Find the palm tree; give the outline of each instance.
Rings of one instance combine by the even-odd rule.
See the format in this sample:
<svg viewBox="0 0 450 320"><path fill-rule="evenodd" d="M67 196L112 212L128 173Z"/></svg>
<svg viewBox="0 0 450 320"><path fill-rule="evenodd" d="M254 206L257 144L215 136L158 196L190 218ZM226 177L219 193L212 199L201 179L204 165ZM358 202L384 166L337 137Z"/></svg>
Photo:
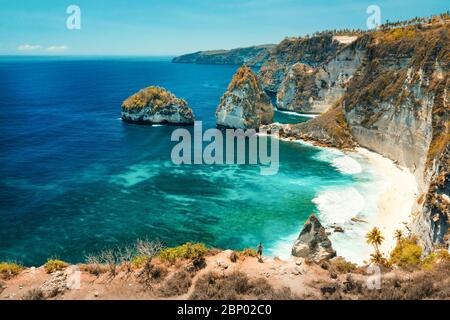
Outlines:
<svg viewBox="0 0 450 320"><path fill-rule="evenodd" d="M403 241L404 234L403 236L403 231L399 229L398 228L395 232L394 237L397 241L397 243L401 243L402 239Z"/></svg>
<svg viewBox="0 0 450 320"><path fill-rule="evenodd" d="M376 227L375 227L370 231L368 232L366 236L367 242L368 244L373 245L377 254L379 254L380 253L379 248L384 239L384 236L382 235L380 230Z"/></svg>
<svg viewBox="0 0 450 320"><path fill-rule="evenodd" d="M370 259L371 262L378 265L382 265L387 266L387 262L386 258L384 258L383 254L379 252L376 252L370 255L371 258Z"/></svg>

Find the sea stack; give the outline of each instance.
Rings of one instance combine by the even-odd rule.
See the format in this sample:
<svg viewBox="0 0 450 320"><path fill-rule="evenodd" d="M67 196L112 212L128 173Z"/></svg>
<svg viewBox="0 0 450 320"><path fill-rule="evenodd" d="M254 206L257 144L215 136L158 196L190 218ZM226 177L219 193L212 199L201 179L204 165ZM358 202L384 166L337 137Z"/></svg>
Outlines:
<svg viewBox="0 0 450 320"><path fill-rule="evenodd" d="M318 262L325 260L328 260L336 256L336 251L332 248L332 244L327 235L325 229L314 214L312 214L305 223L303 228L292 249L292 255L297 257L308 258Z"/></svg>
<svg viewBox="0 0 450 320"><path fill-rule="evenodd" d="M222 97L219 105L216 111L216 122L219 127L223 127L239 129L254 129L258 130L261 125L269 124L273 122L274 110L270 98L262 89L253 70L245 65L238 69L230 83L226 92Z"/></svg>
<svg viewBox="0 0 450 320"><path fill-rule="evenodd" d="M140 90L140 91L129 97L122 103L121 112L122 120L129 122L143 124L161 124L184 125L192 125L194 122L194 115L191 108L188 107L186 101L177 97L169 91L161 87L155 86L151 86Z"/></svg>

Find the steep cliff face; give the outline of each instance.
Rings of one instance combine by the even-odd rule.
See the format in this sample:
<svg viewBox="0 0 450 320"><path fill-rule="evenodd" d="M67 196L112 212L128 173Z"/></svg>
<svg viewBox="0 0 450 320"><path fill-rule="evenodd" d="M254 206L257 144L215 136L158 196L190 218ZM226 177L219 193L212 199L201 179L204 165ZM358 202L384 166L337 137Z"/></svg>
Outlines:
<svg viewBox="0 0 450 320"><path fill-rule="evenodd" d="M271 123L273 121L274 111L270 98L267 95L261 88L252 69L244 65L237 71L229 85L226 93L224 94L216 111L216 122L218 126L240 129L257 129L262 125Z"/></svg>
<svg viewBox="0 0 450 320"><path fill-rule="evenodd" d="M176 57L171 61L175 63L186 63L209 64L219 64L240 65L245 64L251 66L261 66L269 57L271 52L275 46L270 44L268 45L263 45L244 48L240 48L229 50L221 50L201 51Z"/></svg>
<svg viewBox="0 0 450 320"><path fill-rule="evenodd" d="M450 110L449 103L450 81L449 20L435 19L431 22L393 29L370 32L360 36L355 42L338 51L335 55L315 68L299 64L291 66L278 93L278 103L281 108L304 112L321 109L318 105L333 105L327 111L318 117L305 123L293 125L275 124L269 127L281 129L281 136L312 140L319 144L347 148L357 145L365 147L383 155L410 169L414 174L418 183L417 202L412 209L414 219L409 228L418 235L426 251L431 250L432 246L443 242L448 236L450 199L449 168Z"/></svg>
<svg viewBox="0 0 450 320"><path fill-rule="evenodd" d="M336 55L322 63L316 68L309 67L298 63L288 68L288 71L277 93L277 107L283 110L287 110L305 113L323 113L342 97L350 80L365 58L365 52L361 46L360 41L355 44L351 42L347 46L337 52ZM350 39L355 40L356 36Z"/></svg>
<svg viewBox="0 0 450 320"><path fill-rule="evenodd" d="M438 235L448 223L447 213L432 214L431 203L436 196L436 190L431 190L435 176L449 173L442 173L444 154L448 148L449 134L449 120L450 108L448 104L450 59L448 25L435 24L426 28L419 28L415 26L373 33L367 45L367 59L348 86L348 91L343 100L346 118L355 139L362 145L388 157L409 168L415 175L419 185L419 202L414 209L415 222L411 227L421 235L426 249L430 250L433 240L440 238Z"/></svg>
<svg viewBox="0 0 450 320"><path fill-rule="evenodd" d="M297 63L302 63L314 67L325 61L336 54L337 51L342 48L345 44L333 38L333 35L330 31L325 33L316 35L312 37L294 38L287 38L274 48L270 55L269 59L261 66L258 76L264 90L275 93L277 92L288 71L289 67Z"/></svg>
<svg viewBox="0 0 450 320"><path fill-rule="evenodd" d="M122 104L121 112L122 120L129 122L145 124L166 124L189 125L194 123L194 116L191 108L188 107L186 101L178 98L170 92L163 88L154 86L150 86L127 98Z"/></svg>

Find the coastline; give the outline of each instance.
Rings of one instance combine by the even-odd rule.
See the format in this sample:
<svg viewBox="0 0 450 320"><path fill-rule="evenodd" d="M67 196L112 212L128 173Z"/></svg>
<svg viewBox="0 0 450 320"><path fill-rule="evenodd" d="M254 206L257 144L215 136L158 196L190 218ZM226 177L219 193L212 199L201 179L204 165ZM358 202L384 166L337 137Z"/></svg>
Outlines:
<svg viewBox="0 0 450 320"><path fill-rule="evenodd" d="M407 223L411 221L411 211L417 196L417 183L413 174L406 168L398 166L391 160L377 153L359 147L355 151L367 158L374 167L376 171L382 175L385 179L378 196L378 213L376 221L376 225L381 231L385 239L380 248L383 254L388 255L391 250L395 247L396 243L394 236L396 230L399 229L405 232Z"/></svg>
<svg viewBox="0 0 450 320"><path fill-rule="evenodd" d="M397 229L402 230L406 235L407 231L406 225L412 220L411 214L414 203L417 197L417 183L413 174L406 168L396 165L392 160L365 148L359 147L352 151L342 150L331 147L321 146L315 144L301 139L297 140L291 140L284 138L280 138L280 140L299 143L325 150L336 150L348 156L355 155L364 158L380 178L380 184L377 188L377 193L375 197L376 211L373 215L367 216L364 213L361 217L364 222L358 223L348 222L336 223L339 225L347 226L352 225L349 230L342 234L333 232L330 238L336 247L342 247L344 242L355 241L362 242L356 244L356 247L352 248L345 244L345 250L338 250L337 254L353 262L360 264L364 264L369 261L372 250L370 246L366 244L365 235L371 228L378 227L381 231L385 239L380 248L381 252L386 256L389 256L391 250L395 248L396 242L394 236ZM287 248L288 244L280 244L278 248ZM366 197L365 201L370 201ZM355 213L354 217L359 216ZM326 219L323 223L327 224Z"/></svg>

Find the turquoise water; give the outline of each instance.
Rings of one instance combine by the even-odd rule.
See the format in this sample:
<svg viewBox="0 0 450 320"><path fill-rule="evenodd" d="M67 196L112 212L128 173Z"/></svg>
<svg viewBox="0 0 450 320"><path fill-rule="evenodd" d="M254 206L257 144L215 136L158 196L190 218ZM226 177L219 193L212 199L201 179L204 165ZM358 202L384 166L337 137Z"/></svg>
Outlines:
<svg viewBox="0 0 450 320"><path fill-rule="evenodd" d="M148 85L161 85L187 100L205 129L214 127L214 111L237 67L178 64L173 64L165 59L125 58L0 58L0 260L14 260L30 265L40 264L50 257L57 257L70 262L81 262L87 254L133 242L139 238L159 239L170 246L190 241L199 241L213 247L239 249L256 246L262 240L269 255L288 256L293 241L310 212L319 213L328 224L334 222L333 207L348 196L347 203L362 199L363 204L352 207L342 223L357 214L371 214L374 205L370 197L373 175L364 160L298 143L280 142L280 166L278 175L260 176L258 166L248 165L174 165L170 159L171 143L170 134L176 127L132 125L120 121L120 103L129 95ZM277 112L275 121L288 123L304 121L308 118ZM342 192L336 199L332 196L337 192Z"/></svg>

